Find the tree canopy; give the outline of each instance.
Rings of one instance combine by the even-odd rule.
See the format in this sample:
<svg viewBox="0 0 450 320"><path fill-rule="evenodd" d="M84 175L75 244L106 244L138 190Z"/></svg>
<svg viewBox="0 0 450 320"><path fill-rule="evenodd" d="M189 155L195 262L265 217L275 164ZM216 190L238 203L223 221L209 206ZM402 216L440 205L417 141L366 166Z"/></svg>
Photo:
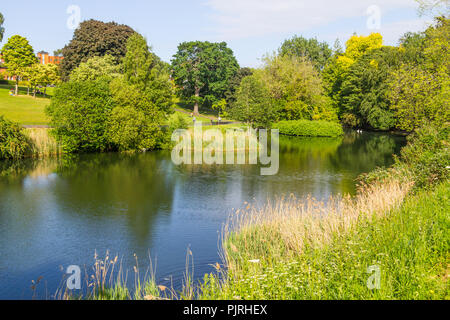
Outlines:
<svg viewBox="0 0 450 320"><path fill-rule="evenodd" d="M284 55L293 55L299 57L304 57L310 60L316 68L320 71L324 68L328 61L331 57L333 53L332 49L329 46L326 42L320 42L316 39L307 39L301 36L295 36L292 38L284 41L282 45L279 50L279 54Z"/></svg>
<svg viewBox="0 0 450 320"><path fill-rule="evenodd" d="M83 62L87 62L91 57L110 55L115 59L116 63L120 63L126 52L126 44L129 37L136 32L128 26L118 24L114 22L105 23L97 20L89 20L81 23L75 31L72 39L69 44L62 49L64 59L61 64L61 71L63 80L67 80L71 72Z"/></svg>
<svg viewBox="0 0 450 320"><path fill-rule="evenodd" d="M80 81L95 80L101 77L116 77L120 75L120 65L117 64L115 58L110 55L106 55L102 57L97 56L91 58L85 62L82 62L78 67L74 69L70 75L70 80L76 81Z"/></svg>
<svg viewBox="0 0 450 320"><path fill-rule="evenodd" d="M32 47L29 43L27 39L21 36L15 35L8 39L8 42L4 45L2 49L2 53L5 63L5 65L8 70L8 75L16 77L16 96L18 92L18 86L19 78L25 74L27 68L37 62L37 59L35 55Z"/></svg>
<svg viewBox="0 0 450 320"><path fill-rule="evenodd" d="M232 50L228 48L225 42L217 43L195 41L181 43L178 47L178 51L174 56L172 61L173 77L181 96L186 102L194 104L194 113L198 114L200 104L211 107L213 103L221 99L225 98L225 93L229 85L229 81L239 71L239 66Z"/></svg>

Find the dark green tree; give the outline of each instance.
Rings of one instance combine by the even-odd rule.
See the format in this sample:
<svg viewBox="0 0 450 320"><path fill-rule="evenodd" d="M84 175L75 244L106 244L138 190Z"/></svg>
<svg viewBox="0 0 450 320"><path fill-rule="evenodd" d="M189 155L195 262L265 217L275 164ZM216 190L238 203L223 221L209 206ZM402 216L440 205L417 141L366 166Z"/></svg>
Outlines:
<svg viewBox="0 0 450 320"><path fill-rule="evenodd" d="M301 36L295 36L292 38L284 41L282 45L279 50L279 54L284 55L292 55L300 57L305 57L309 59L319 71L323 70L323 69L332 55L333 51L326 42L320 42L316 39L307 39Z"/></svg>
<svg viewBox="0 0 450 320"><path fill-rule="evenodd" d="M234 76L229 80L227 92L226 90L225 94L225 98L229 106L231 106L235 103L236 99L236 92L239 87L241 83L242 79L253 74L253 73L252 69L246 67L244 68L240 68Z"/></svg>
<svg viewBox="0 0 450 320"><path fill-rule="evenodd" d="M81 23L79 27L75 30L73 38L68 45L63 48L62 52L64 59L61 65L61 72L63 80L67 80L72 70L79 66L81 62L86 62L90 58L96 56L104 56L108 54L115 58L118 64L119 64L126 53L126 46L128 38L136 32L127 25L120 25L114 22L106 23L95 20L89 20Z"/></svg>
<svg viewBox="0 0 450 320"><path fill-rule="evenodd" d="M370 51L361 57L350 67L346 78L342 85L342 103L344 118L347 122L347 124L356 127L366 127L378 130L387 130L393 128L395 124L394 118L394 114L390 107L390 101L388 96L391 73L399 68L401 63L401 54L398 48L394 47L384 47ZM348 120L353 118L353 122Z"/></svg>
<svg viewBox="0 0 450 320"><path fill-rule="evenodd" d="M226 42L216 43L195 41L181 43L178 47L178 51L174 56L172 61L173 77L181 96L186 102L194 104L194 114L198 114L200 104L211 107L214 102L224 98L229 85L229 80L239 71L239 66L232 50L228 48Z"/></svg>

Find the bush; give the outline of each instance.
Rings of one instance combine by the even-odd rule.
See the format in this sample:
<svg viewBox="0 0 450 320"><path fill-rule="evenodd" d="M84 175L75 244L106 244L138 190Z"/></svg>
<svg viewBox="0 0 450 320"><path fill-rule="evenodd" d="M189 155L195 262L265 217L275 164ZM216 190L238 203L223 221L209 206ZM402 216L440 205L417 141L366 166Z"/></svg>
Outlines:
<svg viewBox="0 0 450 320"><path fill-rule="evenodd" d="M112 148L106 136L107 127L107 121L113 107L113 100L110 92L108 80L102 80L79 82L69 82L62 84L56 91L50 105L47 107L46 112L50 119L51 126L55 128L53 132L56 138L61 144L65 152L85 152L106 151Z"/></svg>
<svg viewBox="0 0 450 320"><path fill-rule="evenodd" d="M16 123L14 123L6 119L2 116L0 116L0 159L18 159L24 157L25 155L31 148L29 140L25 134L23 129Z"/></svg>
<svg viewBox="0 0 450 320"><path fill-rule="evenodd" d="M272 127L275 129L279 129L280 134L292 136L299 136L322 137L335 137L342 136L344 133L342 126L339 123L324 121L294 120L296 121L283 121L279 122Z"/></svg>
<svg viewBox="0 0 450 320"><path fill-rule="evenodd" d="M397 166L402 165L406 166L412 174L417 188L430 186L450 178L450 155L449 151L450 137L450 129L448 123L441 128L430 126L424 127L418 130L408 138L408 145L402 149L400 157L397 160Z"/></svg>
<svg viewBox="0 0 450 320"><path fill-rule="evenodd" d="M108 121L108 139L118 147L120 151L138 151L155 149L162 133L157 123L151 119L142 111L130 106L118 107L114 108Z"/></svg>

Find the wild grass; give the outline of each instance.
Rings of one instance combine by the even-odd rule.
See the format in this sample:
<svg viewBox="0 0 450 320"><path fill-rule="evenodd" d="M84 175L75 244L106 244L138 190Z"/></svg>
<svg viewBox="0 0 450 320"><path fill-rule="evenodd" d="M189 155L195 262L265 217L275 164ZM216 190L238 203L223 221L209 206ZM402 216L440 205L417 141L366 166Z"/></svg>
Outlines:
<svg viewBox="0 0 450 320"><path fill-rule="evenodd" d="M310 198L302 201L292 198L282 200L259 209L248 206L243 212L237 212L225 230L224 253L227 269L223 268L218 274L206 276L199 297L206 299L449 299L448 271L450 266L449 246L450 242L448 231L450 224L450 182L445 182L432 191L422 191L413 196L408 195L412 183L399 183L395 181L363 188L355 199L332 199L326 204ZM369 268L374 266L380 270L380 285L378 289L371 289L367 286L371 276Z"/></svg>
<svg viewBox="0 0 450 320"><path fill-rule="evenodd" d="M30 138L31 144L31 148L29 156L33 157L42 158L42 157L60 155L62 152L62 147L58 144L53 136L51 136L50 131L52 129L42 128L29 128L25 130L25 134Z"/></svg>

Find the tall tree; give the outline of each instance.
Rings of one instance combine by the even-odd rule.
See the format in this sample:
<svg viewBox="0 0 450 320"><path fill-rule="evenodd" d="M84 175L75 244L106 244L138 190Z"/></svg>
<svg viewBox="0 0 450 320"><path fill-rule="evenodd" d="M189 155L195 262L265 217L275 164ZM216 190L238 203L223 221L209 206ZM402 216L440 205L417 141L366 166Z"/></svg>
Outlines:
<svg viewBox="0 0 450 320"><path fill-rule="evenodd" d="M173 77L181 95L186 101L194 104L194 114L198 114L200 103L210 106L215 102L221 99L225 98L225 93L228 88L228 81L239 71L239 66L232 50L228 48L225 42L219 43L215 43L195 41L196 42L186 42L179 44L177 53L174 56L172 61Z"/></svg>
<svg viewBox="0 0 450 320"><path fill-rule="evenodd" d="M293 55L299 57L304 57L310 60L319 71L323 70L323 69L332 55L333 51L326 42L320 42L316 39L307 39L301 36L295 36L292 38L284 41L282 45L279 50L280 55Z"/></svg>
<svg viewBox="0 0 450 320"><path fill-rule="evenodd" d="M395 47L384 47L370 51L360 58L349 68L347 76L342 85L342 109L343 113L342 118L343 122L353 127L367 127L378 130L388 130L394 127L394 114L390 107L390 102L388 96L391 73L399 68L402 60L401 51Z"/></svg>
<svg viewBox="0 0 450 320"><path fill-rule="evenodd" d="M128 38L136 32L128 26L124 25L120 25L114 22L106 23L95 20L89 20L81 23L79 27L75 30L73 38L68 45L63 48L62 52L64 59L61 64L61 71L63 80L68 80L70 73L83 62L85 62L95 56L99 56L112 55L118 64L126 53L126 45Z"/></svg>
<svg viewBox="0 0 450 320"><path fill-rule="evenodd" d="M18 35L15 35L8 39L8 42L4 45L2 49L2 53L5 63L9 75L16 77L16 83L15 94L18 95L18 86L20 78L26 73L26 68L32 65L38 61L35 55L32 47L29 43L27 39Z"/></svg>
<svg viewBox="0 0 450 320"><path fill-rule="evenodd" d="M0 42L2 42L5 29L4 29L3 25L4 21L4 17L0 11Z"/></svg>

